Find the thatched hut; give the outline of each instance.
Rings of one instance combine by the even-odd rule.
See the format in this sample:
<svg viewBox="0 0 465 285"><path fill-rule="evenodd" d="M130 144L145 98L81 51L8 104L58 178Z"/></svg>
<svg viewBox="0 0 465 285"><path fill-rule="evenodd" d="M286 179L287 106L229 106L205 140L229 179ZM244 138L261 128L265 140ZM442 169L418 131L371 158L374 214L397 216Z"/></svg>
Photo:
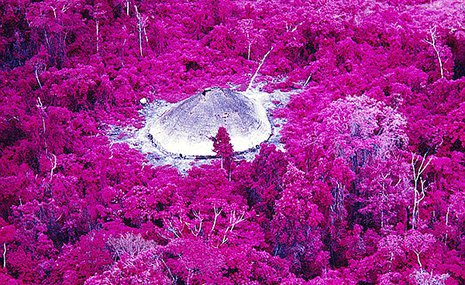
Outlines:
<svg viewBox="0 0 465 285"><path fill-rule="evenodd" d="M234 151L241 152L253 148L269 138L272 132L270 123L267 117L266 110L254 100L240 93L227 89L211 88L178 103L159 117L152 126L150 130L154 143L164 150L170 153L188 156L209 156L214 155L212 137L214 137L221 126L226 128L230 136Z"/></svg>

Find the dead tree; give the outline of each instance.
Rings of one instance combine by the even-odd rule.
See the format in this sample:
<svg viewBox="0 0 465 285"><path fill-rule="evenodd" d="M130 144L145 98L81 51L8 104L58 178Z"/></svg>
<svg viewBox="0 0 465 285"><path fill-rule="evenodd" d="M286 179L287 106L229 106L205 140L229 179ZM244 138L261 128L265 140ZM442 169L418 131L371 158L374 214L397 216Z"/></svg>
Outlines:
<svg viewBox="0 0 465 285"><path fill-rule="evenodd" d="M436 54L438 61L440 70L441 78L444 78L444 71L443 64L437 44L436 40L437 40L436 26L430 28L429 34L429 38L424 40L427 43L432 46Z"/></svg>

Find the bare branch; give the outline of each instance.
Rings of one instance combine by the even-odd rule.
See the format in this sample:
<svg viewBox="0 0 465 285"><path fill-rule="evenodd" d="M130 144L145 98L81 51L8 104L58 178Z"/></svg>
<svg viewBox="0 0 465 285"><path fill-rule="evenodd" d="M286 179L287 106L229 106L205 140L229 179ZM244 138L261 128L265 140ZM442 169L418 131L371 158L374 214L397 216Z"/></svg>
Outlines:
<svg viewBox="0 0 465 285"><path fill-rule="evenodd" d="M227 242L228 238L227 236L228 232L232 232L235 226L246 219L244 217L245 212L237 216L236 215L236 211L232 211L231 214L230 218L229 220L230 224L226 229L225 231L220 245L221 245Z"/></svg>
<svg viewBox="0 0 465 285"><path fill-rule="evenodd" d="M57 158L55 154L52 153L50 154L51 156L50 160L52 164L52 167L50 171L50 182L52 182L53 178L54 172L57 166Z"/></svg>
<svg viewBox="0 0 465 285"><path fill-rule="evenodd" d="M418 263L420 268L422 268L422 264L420 259L420 255L421 251L415 251L414 249L414 253L416 254L417 259L417 263Z"/></svg>
<svg viewBox="0 0 465 285"><path fill-rule="evenodd" d="M172 232L177 238L180 238L181 234L180 232L178 233L177 229L174 227L171 221L168 221L169 227L168 226L168 231Z"/></svg>
<svg viewBox="0 0 465 285"><path fill-rule="evenodd" d="M236 217L236 213L237 212L233 211L231 216L230 217L230 231L232 231L236 225L245 220L244 217L244 211L241 215L237 216Z"/></svg>
<svg viewBox="0 0 465 285"><path fill-rule="evenodd" d="M273 49L273 47L271 47L269 51L265 54L256 70L252 77L248 86L246 90L246 92L249 92L252 88L254 81L256 77L257 76L260 69L264 63L266 59Z"/></svg>
<svg viewBox="0 0 465 285"><path fill-rule="evenodd" d="M3 244L4 249L3 252L3 268L7 267L6 266L6 254L7 250L6 243Z"/></svg>
<svg viewBox="0 0 465 285"><path fill-rule="evenodd" d="M222 210L221 208L217 209L219 208L214 207L214 219L211 229L210 233L211 232L213 232L216 225L218 216L221 214Z"/></svg>
<svg viewBox="0 0 465 285"><path fill-rule="evenodd" d="M40 81L38 72L38 68L35 68L34 72L36 80L40 88L42 88L42 85Z"/></svg>
<svg viewBox="0 0 465 285"><path fill-rule="evenodd" d="M193 209L193 214L199 222L199 226L194 226L194 229L192 230L191 231L194 236L198 236L200 233L202 229L203 218L200 216L200 212L194 211Z"/></svg>
<svg viewBox="0 0 465 285"><path fill-rule="evenodd" d="M41 101L40 97L37 97L37 105L36 105L38 109L42 112L45 112L45 109ZM46 128L44 116L42 114L41 118L42 116L42 122L43 132L45 135L46 131Z"/></svg>
<svg viewBox="0 0 465 285"><path fill-rule="evenodd" d="M312 78L312 74L310 74L307 78L303 86L304 86L304 87L308 85L308 84L311 80Z"/></svg>
<svg viewBox="0 0 465 285"><path fill-rule="evenodd" d="M444 78L444 71L443 64L439 51L437 47L436 41L437 39L436 26L435 26L431 28L430 29L430 37L429 39L425 39L424 41L432 46L436 54L438 61L440 69L441 78Z"/></svg>
<svg viewBox="0 0 465 285"><path fill-rule="evenodd" d="M99 52L99 20L97 20L95 21L96 27L96 48L98 54Z"/></svg>
<svg viewBox="0 0 465 285"><path fill-rule="evenodd" d="M419 220L419 205L422 200L426 197L426 182L421 176L429 165L432 159L433 158L426 159L426 154L422 157L416 155L412 153L411 168L412 166L414 189L414 197L412 213L412 227L414 230ZM420 161L420 165L417 167L418 161ZM421 162L420 160L421 157Z"/></svg>
<svg viewBox="0 0 465 285"><path fill-rule="evenodd" d="M107 242L107 243L111 248L114 258L120 258L124 255L129 255L130 257L134 257L143 252L154 248L156 244L152 241L143 239L140 234L135 235L131 233L127 233L117 237L110 237Z"/></svg>
<svg viewBox="0 0 465 285"><path fill-rule="evenodd" d="M148 18L147 16L144 16L140 14L136 5L134 5L135 10L136 12L137 24L138 32L139 46L140 56L143 56L142 41L142 34L145 33L146 41L148 42L148 40L146 32L145 32L146 30Z"/></svg>

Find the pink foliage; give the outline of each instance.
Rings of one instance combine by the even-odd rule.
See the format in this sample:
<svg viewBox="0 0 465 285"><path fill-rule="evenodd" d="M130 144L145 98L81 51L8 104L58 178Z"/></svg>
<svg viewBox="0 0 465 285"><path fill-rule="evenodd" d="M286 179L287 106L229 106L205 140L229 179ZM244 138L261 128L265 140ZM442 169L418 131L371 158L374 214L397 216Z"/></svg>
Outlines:
<svg viewBox="0 0 465 285"><path fill-rule="evenodd" d="M0 4L0 284L429 284L465 284L465 54L464 4L455 0L259 1L198 0L194 1L55 1L5 0ZM218 158L210 164L200 164L183 173L170 166L153 167L141 152L115 140L111 133L114 128L139 128L145 124L141 102L159 100L177 102L213 85L245 91L255 72L254 84L263 91L293 91L289 103L272 101L282 107L269 114L285 121L280 134L284 150L272 144L263 142L256 157L247 161L234 152L226 128L220 128L211 145Z"/></svg>
<svg viewBox="0 0 465 285"><path fill-rule="evenodd" d="M223 168L229 173L231 169L231 165L233 154L233 147L231 143L230 142L230 138L226 128L222 127L221 126L218 130L217 134L213 139L212 137L213 143L213 150L221 159L221 167Z"/></svg>

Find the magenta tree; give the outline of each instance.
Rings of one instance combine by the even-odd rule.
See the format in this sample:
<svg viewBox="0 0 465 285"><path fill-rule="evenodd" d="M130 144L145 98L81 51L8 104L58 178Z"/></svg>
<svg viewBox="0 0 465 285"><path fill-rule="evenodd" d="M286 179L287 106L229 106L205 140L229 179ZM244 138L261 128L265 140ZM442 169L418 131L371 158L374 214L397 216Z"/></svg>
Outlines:
<svg viewBox="0 0 465 285"><path fill-rule="evenodd" d="M230 175L231 167L232 160L234 151L233 152L233 147L230 141L230 137L225 127L220 127L215 137L212 138L213 142L213 150L217 155L217 156L221 158L221 168L225 169L228 173L228 177Z"/></svg>

